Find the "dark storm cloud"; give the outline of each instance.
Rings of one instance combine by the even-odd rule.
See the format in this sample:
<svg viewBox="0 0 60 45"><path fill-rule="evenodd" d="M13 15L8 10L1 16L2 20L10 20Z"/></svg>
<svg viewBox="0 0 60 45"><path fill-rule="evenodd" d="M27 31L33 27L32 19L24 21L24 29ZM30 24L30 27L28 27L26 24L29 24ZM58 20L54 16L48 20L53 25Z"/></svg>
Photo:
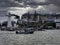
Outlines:
<svg viewBox="0 0 60 45"><path fill-rule="evenodd" d="M60 6L60 0L46 0L51 4L53 4L57 6Z"/></svg>
<svg viewBox="0 0 60 45"><path fill-rule="evenodd" d="M48 5L49 3L44 0L14 0L17 1L20 3L22 3L27 6L33 7L37 7L39 5Z"/></svg>
<svg viewBox="0 0 60 45"><path fill-rule="evenodd" d="M23 7L32 6L30 7L34 6L43 5L49 5L47 4L49 3L44 0L0 0L0 7ZM23 5L22 6L22 4L23 4Z"/></svg>
<svg viewBox="0 0 60 45"><path fill-rule="evenodd" d="M45 9L53 12L54 11L55 12L59 12L60 10L60 0L0 0L0 7L24 7L37 8L39 6L43 6Z"/></svg>
<svg viewBox="0 0 60 45"><path fill-rule="evenodd" d="M22 8L22 5L19 5L17 2L16 4L14 0L0 0L0 7L16 7L21 6Z"/></svg>
<svg viewBox="0 0 60 45"><path fill-rule="evenodd" d="M0 0L0 7L4 7L4 6L8 7L12 6L10 7L24 7L31 6L31 7L35 6L39 6L40 4L40 6L52 4L59 6L60 6L60 0ZM22 4L23 4L23 5L22 6Z"/></svg>
<svg viewBox="0 0 60 45"><path fill-rule="evenodd" d="M47 10L53 12L60 12L60 0L21 0L23 1L19 0L15 0L18 1L20 3L22 3L27 6L27 5L33 8L37 8L38 6L42 6Z"/></svg>
<svg viewBox="0 0 60 45"><path fill-rule="evenodd" d="M48 0L46 1L50 4L49 5L45 5L44 8L47 10L54 12L60 12L60 0Z"/></svg>

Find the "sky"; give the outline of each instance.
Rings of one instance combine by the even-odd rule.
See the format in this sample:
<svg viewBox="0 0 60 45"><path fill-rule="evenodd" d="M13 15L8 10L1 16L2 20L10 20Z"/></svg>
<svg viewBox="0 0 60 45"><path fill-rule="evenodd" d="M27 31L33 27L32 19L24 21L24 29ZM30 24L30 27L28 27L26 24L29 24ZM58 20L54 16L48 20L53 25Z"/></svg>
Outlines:
<svg viewBox="0 0 60 45"><path fill-rule="evenodd" d="M51 12L56 13L60 13L60 0L0 0L0 12L2 10L6 10L10 11L10 12L21 16L23 14L27 12L31 12L32 13L36 10L38 12L49 13L53 13Z"/></svg>

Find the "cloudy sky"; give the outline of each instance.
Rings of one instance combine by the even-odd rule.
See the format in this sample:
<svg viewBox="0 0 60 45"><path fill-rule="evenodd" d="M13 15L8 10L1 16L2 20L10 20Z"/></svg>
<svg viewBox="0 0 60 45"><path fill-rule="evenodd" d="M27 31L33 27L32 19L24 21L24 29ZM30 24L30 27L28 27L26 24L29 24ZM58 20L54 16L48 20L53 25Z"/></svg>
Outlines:
<svg viewBox="0 0 60 45"><path fill-rule="evenodd" d="M0 0L0 10L7 10L11 12L12 13L14 13L20 15L29 11L30 12L35 11L33 10L37 10L37 12L41 12L41 11L46 13L53 12L60 13L60 0ZM8 9L8 7L9 7L9 8Z"/></svg>

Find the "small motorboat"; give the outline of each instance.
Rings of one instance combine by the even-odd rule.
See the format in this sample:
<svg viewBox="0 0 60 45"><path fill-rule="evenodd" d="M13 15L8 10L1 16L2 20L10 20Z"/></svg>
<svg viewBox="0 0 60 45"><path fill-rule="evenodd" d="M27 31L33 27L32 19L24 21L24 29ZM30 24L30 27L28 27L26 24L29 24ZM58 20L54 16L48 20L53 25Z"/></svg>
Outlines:
<svg viewBox="0 0 60 45"><path fill-rule="evenodd" d="M33 34L34 33L34 29L30 28L26 28L23 30L18 30L17 29L16 34Z"/></svg>

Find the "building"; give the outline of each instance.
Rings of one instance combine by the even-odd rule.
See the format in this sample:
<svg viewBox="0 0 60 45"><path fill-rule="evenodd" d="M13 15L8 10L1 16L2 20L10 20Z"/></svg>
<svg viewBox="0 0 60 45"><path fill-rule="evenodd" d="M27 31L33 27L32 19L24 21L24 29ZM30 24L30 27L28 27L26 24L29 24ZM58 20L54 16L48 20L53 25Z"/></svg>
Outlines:
<svg viewBox="0 0 60 45"><path fill-rule="evenodd" d="M8 28L9 27L16 27L16 23L17 23L15 20L19 18L19 16L14 14L10 14L9 12L5 10L6 11L0 11L0 24L3 26L6 24ZM5 22L8 22L7 25ZM13 23L14 21L15 23ZM4 24L3 25L3 23L4 23Z"/></svg>
<svg viewBox="0 0 60 45"><path fill-rule="evenodd" d="M55 28L60 27L60 14L53 13L51 14L40 14L36 13L36 10L34 14L25 13L27 14L22 15L22 20L21 18L22 22L26 23L24 22L30 22L28 23L33 22L38 23L38 22L42 23L49 22L53 22L57 25L54 25L57 27Z"/></svg>
<svg viewBox="0 0 60 45"><path fill-rule="evenodd" d="M41 21L40 15L37 14L35 10L35 14L30 14L29 12L25 14L23 14L21 19L23 24L25 23L25 27L27 24L27 27L36 27L34 28L39 27L40 27L41 23L42 25L42 19Z"/></svg>

